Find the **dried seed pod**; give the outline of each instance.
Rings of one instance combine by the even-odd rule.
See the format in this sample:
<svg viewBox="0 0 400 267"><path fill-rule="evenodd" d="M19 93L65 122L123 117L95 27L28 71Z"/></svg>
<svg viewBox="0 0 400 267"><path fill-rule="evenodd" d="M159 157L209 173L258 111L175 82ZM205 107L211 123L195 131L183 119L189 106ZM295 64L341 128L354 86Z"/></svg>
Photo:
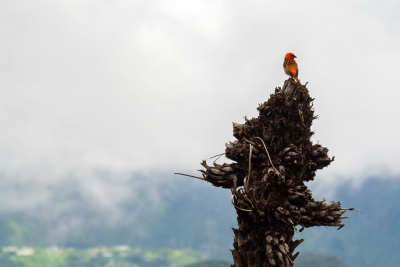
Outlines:
<svg viewBox="0 0 400 267"><path fill-rule="evenodd" d="M276 209L279 213L284 214L285 213L285 209L282 207L277 207Z"/></svg>
<svg viewBox="0 0 400 267"><path fill-rule="evenodd" d="M285 167L282 165L281 164L278 168L279 171L281 175L285 175Z"/></svg>
<svg viewBox="0 0 400 267"><path fill-rule="evenodd" d="M259 151L261 150L259 150L254 146L253 145L252 152L252 153L257 155L262 153Z"/></svg>
<svg viewBox="0 0 400 267"><path fill-rule="evenodd" d="M267 244L266 247L266 253L267 257L268 255L272 255L273 253L272 246L269 244Z"/></svg>
<svg viewBox="0 0 400 267"><path fill-rule="evenodd" d="M267 169L269 170L267 172L269 177L272 177L275 173L274 167L273 169L272 167Z"/></svg>
<svg viewBox="0 0 400 267"><path fill-rule="evenodd" d="M333 216L338 217L336 216L340 216L346 211L342 210L344 211L332 211L329 213Z"/></svg>
<svg viewBox="0 0 400 267"><path fill-rule="evenodd" d="M290 249L289 251L289 247L288 244L284 243L283 242L284 248L286 253L289 253Z"/></svg>
<svg viewBox="0 0 400 267"><path fill-rule="evenodd" d="M326 221L334 221L334 217L330 216L327 216L325 217Z"/></svg>
<svg viewBox="0 0 400 267"><path fill-rule="evenodd" d="M220 176L224 175L224 172L223 172L216 168L210 168L210 170L209 171L214 174L216 175L220 175Z"/></svg>
<svg viewBox="0 0 400 267"><path fill-rule="evenodd" d="M281 151L280 154L283 155L290 151L290 150L294 148L292 147L287 147Z"/></svg>
<svg viewBox="0 0 400 267"><path fill-rule="evenodd" d="M304 190L306 187L303 185L298 185L300 186L295 186L295 189L299 191L302 190Z"/></svg>
<svg viewBox="0 0 400 267"><path fill-rule="evenodd" d="M264 174L263 178L262 179L263 182L266 182L268 179L268 174Z"/></svg>
<svg viewBox="0 0 400 267"><path fill-rule="evenodd" d="M278 258L278 259L280 262L284 262L282 253L278 251L276 251L275 254Z"/></svg>
<svg viewBox="0 0 400 267"><path fill-rule="evenodd" d="M276 266L276 262L272 255L272 253L268 258L268 260L270 264L270 265L275 266Z"/></svg>
<svg viewBox="0 0 400 267"><path fill-rule="evenodd" d="M291 195L287 197L291 200L296 200L300 197L296 195Z"/></svg>
<svg viewBox="0 0 400 267"><path fill-rule="evenodd" d="M286 254L287 253L283 244L279 244L278 247L280 251L284 254Z"/></svg>
<svg viewBox="0 0 400 267"><path fill-rule="evenodd" d="M230 166L224 166L221 170L225 172L232 173L234 172L234 169Z"/></svg>
<svg viewBox="0 0 400 267"><path fill-rule="evenodd" d="M285 263L286 267L290 267L291 266L290 262L289 257L285 257Z"/></svg>

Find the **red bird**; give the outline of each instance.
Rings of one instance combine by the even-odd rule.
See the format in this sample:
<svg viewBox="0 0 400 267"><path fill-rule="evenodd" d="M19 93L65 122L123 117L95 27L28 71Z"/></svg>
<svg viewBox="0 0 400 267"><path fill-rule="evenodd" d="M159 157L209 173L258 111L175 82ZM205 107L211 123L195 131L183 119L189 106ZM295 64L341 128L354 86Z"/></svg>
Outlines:
<svg viewBox="0 0 400 267"><path fill-rule="evenodd" d="M292 53L290 52L285 55L285 56L283 64L283 68L285 73L296 80L298 83L298 68L297 64L295 60L296 56Z"/></svg>

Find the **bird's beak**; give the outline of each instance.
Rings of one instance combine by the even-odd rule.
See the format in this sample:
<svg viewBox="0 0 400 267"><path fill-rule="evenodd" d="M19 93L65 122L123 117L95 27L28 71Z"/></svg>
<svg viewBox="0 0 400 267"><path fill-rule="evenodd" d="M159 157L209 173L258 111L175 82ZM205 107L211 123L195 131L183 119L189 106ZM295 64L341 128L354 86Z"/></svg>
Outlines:
<svg viewBox="0 0 400 267"><path fill-rule="evenodd" d="M294 55L293 54L294 58L298 58Z"/></svg>

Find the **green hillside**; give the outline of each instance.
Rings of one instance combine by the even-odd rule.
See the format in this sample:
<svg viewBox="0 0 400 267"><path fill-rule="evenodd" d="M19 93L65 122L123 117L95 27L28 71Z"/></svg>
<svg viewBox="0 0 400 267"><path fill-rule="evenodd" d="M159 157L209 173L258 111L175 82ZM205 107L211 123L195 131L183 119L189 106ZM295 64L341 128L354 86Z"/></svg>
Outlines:
<svg viewBox="0 0 400 267"><path fill-rule="evenodd" d="M57 247L43 249L26 247L4 247L0 255L0 266L5 267L98 267L104 267L108 266L119 267L137 267L141 266L152 267L181 267L204 260L205 256L197 252L190 250L174 250L170 249L154 250L143 250L126 246L116 246L112 247L95 247L88 249L56 248Z"/></svg>
<svg viewBox="0 0 400 267"><path fill-rule="evenodd" d="M205 260L205 256L190 250L173 250L167 249L150 251L137 249L126 246L116 246L112 247L96 247L82 250L69 248L65 249L53 247L53 248L42 249L26 247L4 247L0 255L0 266L5 267L106 267L197 267L230 267L231 263L223 260ZM308 267L312 266L325 267L351 267L344 264L334 256L314 255L304 255L297 260L296 267Z"/></svg>
<svg viewBox="0 0 400 267"><path fill-rule="evenodd" d="M54 186L54 201L28 210L18 211L0 211L0 247L10 246L47 247L57 246L61 248L88 249L92 247L111 247L122 244L145 251L151 250L156 251L164 249L179 250L189 249L207 257L231 261L230 251L233 235L230 228L236 226L236 216L230 201L230 190L215 188L203 182L173 175L156 175L150 176L135 174L126 186L130 188L136 188L135 192L125 201L108 209L97 208L89 199L80 194L76 186L67 184ZM341 201L344 207L354 207L357 211L347 213L351 218L345 221L346 226L339 231L322 227L305 230L296 237L305 238L305 242L298 247L301 256L309 254L334 255L345 262L354 266L376 267L383 266L396 266L400 259L400 255L396 250L399 238L397 227L400 223L400 211L397 204L400 199L400 179L368 179L358 190L343 186L332 199Z"/></svg>

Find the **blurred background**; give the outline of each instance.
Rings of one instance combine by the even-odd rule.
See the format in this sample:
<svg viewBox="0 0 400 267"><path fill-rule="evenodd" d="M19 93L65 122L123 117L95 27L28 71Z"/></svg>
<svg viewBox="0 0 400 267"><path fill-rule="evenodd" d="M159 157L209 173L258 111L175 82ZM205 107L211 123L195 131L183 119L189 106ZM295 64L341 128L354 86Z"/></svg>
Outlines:
<svg viewBox="0 0 400 267"><path fill-rule="evenodd" d="M282 69L283 56L290 51L297 56L300 80L307 85L314 102L315 113L319 115L313 126L313 142L327 146L335 160L328 168L318 172L315 181L308 183L316 199L341 200L342 206L356 208L341 230L323 228L307 229L298 236L307 240L297 248L304 255L329 255L351 266L395 266L400 257L396 250L400 236L397 230L400 220L400 175L399 110L400 84L398 70L400 39L400 2L392 0L376 1L254 1L220 0L72 1L7 1L0 2L0 189L0 240L5 260L27 248L40 249L52 247L65 257L58 264L50 262L48 266L67 266L66 248L75 250L124 245L141 258L146 251L188 250L195 255L184 264L203 259L231 260L230 251L236 217L230 202L230 192L193 179L172 174L179 171L197 176L201 161L224 152L225 143L232 140L232 122L243 123L243 116L254 117L258 115L256 108L287 78ZM146 264L166 265L147 255ZM9 265L24 262L16 257Z"/></svg>

